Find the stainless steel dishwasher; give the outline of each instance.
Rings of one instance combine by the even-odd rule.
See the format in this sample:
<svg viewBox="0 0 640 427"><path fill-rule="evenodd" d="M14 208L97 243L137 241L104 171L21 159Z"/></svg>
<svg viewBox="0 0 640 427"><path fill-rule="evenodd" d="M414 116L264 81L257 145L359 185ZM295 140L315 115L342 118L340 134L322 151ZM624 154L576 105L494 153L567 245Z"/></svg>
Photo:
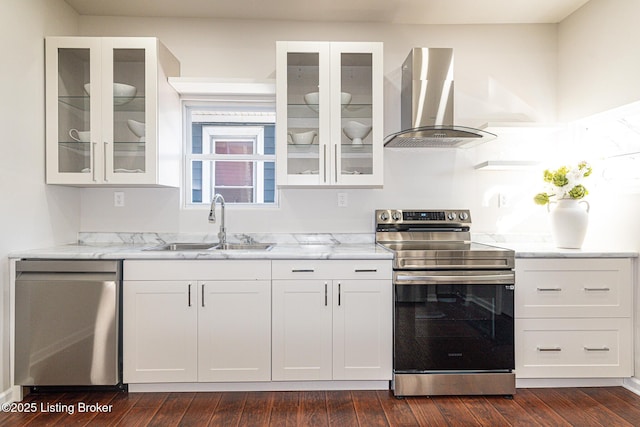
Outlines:
<svg viewBox="0 0 640 427"><path fill-rule="evenodd" d="M15 329L15 384L26 386L118 386L121 382L121 353L120 336L122 265L121 261L94 260L23 260L17 262L16 270Z"/></svg>

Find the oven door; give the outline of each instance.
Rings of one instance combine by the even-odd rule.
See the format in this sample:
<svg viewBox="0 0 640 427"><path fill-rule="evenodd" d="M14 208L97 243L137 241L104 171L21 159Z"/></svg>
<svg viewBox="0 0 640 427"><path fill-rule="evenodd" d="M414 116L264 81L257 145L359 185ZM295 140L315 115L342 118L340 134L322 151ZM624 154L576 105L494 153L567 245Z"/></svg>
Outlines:
<svg viewBox="0 0 640 427"><path fill-rule="evenodd" d="M395 303L394 373L421 373L453 371L509 371L515 368L514 347L514 271L398 271L394 272Z"/></svg>

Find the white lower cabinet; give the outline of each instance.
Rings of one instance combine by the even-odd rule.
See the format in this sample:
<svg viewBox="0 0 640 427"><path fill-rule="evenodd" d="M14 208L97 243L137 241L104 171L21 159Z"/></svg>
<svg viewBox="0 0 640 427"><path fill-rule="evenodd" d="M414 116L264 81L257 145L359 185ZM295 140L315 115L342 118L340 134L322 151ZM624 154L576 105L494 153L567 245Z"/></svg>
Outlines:
<svg viewBox="0 0 640 427"><path fill-rule="evenodd" d="M356 380L391 380L392 368L392 304L391 263L374 261L310 260L290 261L273 261L272 304L272 377L273 381Z"/></svg>
<svg viewBox="0 0 640 427"><path fill-rule="evenodd" d="M123 292L123 374L125 383L270 381L271 377L271 289L269 261L125 261Z"/></svg>
<svg viewBox="0 0 640 427"><path fill-rule="evenodd" d="M570 378L629 377L633 375L633 331L632 327L633 275L632 260L628 258L549 258L531 259L516 259L516 325L515 329L516 353L516 374L518 378Z"/></svg>
<svg viewBox="0 0 640 427"><path fill-rule="evenodd" d="M210 281L199 283L201 300L198 310L198 382L269 381L271 378L271 332L270 281L258 280L252 281L221 282Z"/></svg>
<svg viewBox="0 0 640 427"><path fill-rule="evenodd" d="M123 377L124 383L169 382L197 382L197 311L195 307L195 297L189 305L188 283L175 281L133 281L125 280L123 287Z"/></svg>

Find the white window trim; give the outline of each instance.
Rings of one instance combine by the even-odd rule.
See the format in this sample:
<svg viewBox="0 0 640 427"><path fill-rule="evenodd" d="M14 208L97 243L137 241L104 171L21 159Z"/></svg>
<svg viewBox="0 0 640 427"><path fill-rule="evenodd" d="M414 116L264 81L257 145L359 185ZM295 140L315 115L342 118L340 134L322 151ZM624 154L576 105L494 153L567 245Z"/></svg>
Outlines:
<svg viewBox="0 0 640 427"><path fill-rule="evenodd" d="M189 116L191 110L201 108L211 110L211 120L230 123L234 122L233 116L224 113L229 110L246 111L258 111L252 120L257 123L273 122L275 125L275 85L265 85L265 90L259 92L243 91L240 84L234 86L237 90L232 93L226 91L223 95L204 92L200 94L192 92L188 94L181 94L183 117L183 123L191 123ZM183 183L181 187L181 204L183 209L189 210L193 209L200 210L208 209L209 205L205 203L189 203L190 197L187 190L192 191L191 185L193 178L191 174L192 170L190 164L192 160L186 157L189 156L192 138L192 127L185 125L183 135L183 149L186 154L182 156L183 178ZM279 208L279 190L276 186L274 203L265 204L253 203L232 203L233 208L264 209ZM276 162L276 154L260 155L260 160ZM250 122L245 114L243 119L238 117L234 121L246 123Z"/></svg>

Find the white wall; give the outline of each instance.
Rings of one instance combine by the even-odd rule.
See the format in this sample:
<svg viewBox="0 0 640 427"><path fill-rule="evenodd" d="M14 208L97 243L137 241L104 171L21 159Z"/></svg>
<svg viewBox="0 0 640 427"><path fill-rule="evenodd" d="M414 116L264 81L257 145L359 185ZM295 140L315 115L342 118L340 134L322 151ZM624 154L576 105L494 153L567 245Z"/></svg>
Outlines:
<svg viewBox="0 0 640 427"><path fill-rule="evenodd" d="M640 2L636 0L591 0L562 22L558 32L559 84L558 109L560 118L565 121L577 119L640 100L640 57L638 53L637 42L640 38L640 27L637 20L640 15Z"/></svg>
<svg viewBox="0 0 640 427"><path fill-rule="evenodd" d="M487 25L433 26L342 23L338 24L298 22L222 21L203 19L171 19L96 17L80 17L80 32L84 35L157 35L181 62L183 76L193 77L244 78L275 78L275 41L280 40L347 40L384 42L385 105L385 134L399 130L399 105L400 67L412 46L453 47L455 52L456 114L458 124L477 126L487 122L518 119L545 122L555 122L556 82L556 25ZM337 190L281 190L280 207L265 210L229 208L228 232L292 231L323 232L335 231L372 232L373 209L390 207L456 207L472 209L477 231L497 231L497 218L511 213L497 209L497 196L485 202L486 192L504 179L504 175L472 170L478 156L475 150L385 150L385 187L380 190L348 190L349 207L337 208ZM125 189L126 207L113 208L113 189L87 189L82 191L82 231L211 231L213 226L207 223L205 210L181 210L179 192L171 189ZM534 230L546 227L544 223L530 228Z"/></svg>
<svg viewBox="0 0 640 427"><path fill-rule="evenodd" d="M73 241L79 229L80 205L79 191L73 188L49 187L44 184L44 35L76 34L77 28L77 15L63 0L3 0L0 4L0 36L3 58L0 76L2 83L2 98L0 102L0 120L2 132L0 139L0 249L0 277L2 293L0 297L2 332L0 359L2 369L0 373L0 390L6 390L10 383L9 362L9 272L7 255L10 251Z"/></svg>

